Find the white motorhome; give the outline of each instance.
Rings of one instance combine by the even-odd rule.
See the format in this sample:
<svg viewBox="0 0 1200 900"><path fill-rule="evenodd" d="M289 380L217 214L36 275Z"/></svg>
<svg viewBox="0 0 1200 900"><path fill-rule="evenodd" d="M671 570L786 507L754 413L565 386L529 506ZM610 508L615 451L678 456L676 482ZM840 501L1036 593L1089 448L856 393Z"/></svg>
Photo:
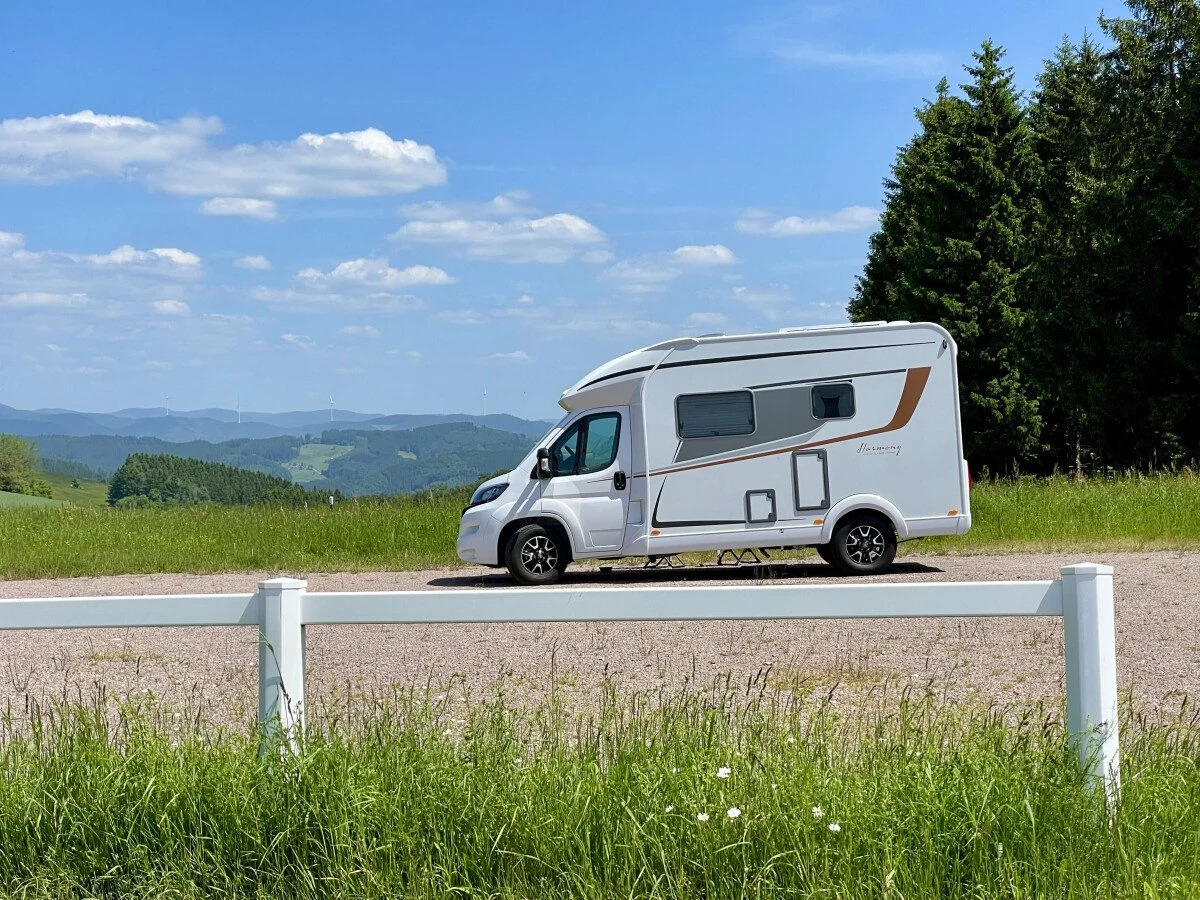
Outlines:
<svg viewBox="0 0 1200 900"><path fill-rule="evenodd" d="M884 322L669 340L625 355L599 367L563 393L559 403L568 413L511 473L480 485L462 516L456 550L463 561L507 568L526 583L553 583L572 559L662 558L683 552L814 547L823 559L846 573L874 574L892 563L898 542L924 536L965 533L971 525L967 464L963 458L955 342L943 328L930 323Z"/></svg>

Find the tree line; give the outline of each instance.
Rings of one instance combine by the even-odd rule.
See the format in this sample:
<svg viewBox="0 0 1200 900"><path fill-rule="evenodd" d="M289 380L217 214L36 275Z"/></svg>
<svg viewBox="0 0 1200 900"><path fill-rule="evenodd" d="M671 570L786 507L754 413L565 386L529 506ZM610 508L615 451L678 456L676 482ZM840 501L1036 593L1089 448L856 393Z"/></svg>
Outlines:
<svg viewBox="0 0 1200 900"><path fill-rule="evenodd" d="M108 501L110 505L125 507L133 506L192 505L206 503L237 505L272 503L294 506L328 503L330 492L308 490L285 479L227 465L171 455L135 453L129 456L114 474L109 484ZM341 500L341 494L333 492L334 496Z"/></svg>
<svg viewBox="0 0 1200 900"><path fill-rule="evenodd" d="M935 321L948 328L958 343L965 451L973 469L1000 473L1162 468L1194 463L1200 436L1200 4L1196 0L1130 0L1126 17L1100 18L1100 37L1064 42L1045 64L1028 99L1017 92L1000 48L987 41L974 55L959 95L942 79L933 98L916 111L918 132L899 152L885 187L885 209L848 310L851 320L898 319Z"/></svg>

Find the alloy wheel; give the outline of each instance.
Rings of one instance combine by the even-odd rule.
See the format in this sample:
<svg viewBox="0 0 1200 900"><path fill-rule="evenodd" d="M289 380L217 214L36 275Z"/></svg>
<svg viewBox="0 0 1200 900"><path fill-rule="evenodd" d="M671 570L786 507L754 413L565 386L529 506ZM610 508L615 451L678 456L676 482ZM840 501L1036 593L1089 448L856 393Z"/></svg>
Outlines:
<svg viewBox="0 0 1200 900"><path fill-rule="evenodd" d="M851 529L847 534L845 540L845 547L848 558L856 564L865 566L873 563L885 554L886 540L882 531L873 524L860 524Z"/></svg>
<svg viewBox="0 0 1200 900"><path fill-rule="evenodd" d="M520 552L521 565L529 572L535 575L544 575L554 570L558 563L558 551L554 542L544 535L536 535L529 538L522 546Z"/></svg>

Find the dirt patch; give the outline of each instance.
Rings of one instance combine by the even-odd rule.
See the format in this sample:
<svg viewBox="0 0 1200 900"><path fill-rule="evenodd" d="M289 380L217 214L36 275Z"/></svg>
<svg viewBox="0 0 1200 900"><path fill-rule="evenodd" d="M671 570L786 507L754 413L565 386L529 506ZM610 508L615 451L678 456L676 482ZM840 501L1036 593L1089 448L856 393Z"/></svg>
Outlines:
<svg viewBox="0 0 1200 900"><path fill-rule="evenodd" d="M385 693L395 686L478 696L500 689L525 703L554 689L586 706L606 677L624 690L673 691L728 676L736 683L841 695L906 689L935 690L949 700L1061 704L1063 695L1062 627L1056 618L968 619L371 626L309 626L307 644L310 707L327 706L349 693ZM0 699L18 717L35 701L93 696L100 689L117 696L144 697L220 722L247 721L257 707L257 638L254 628L97 629L0 632ZM1200 552L1109 553L1094 561L1114 565L1119 689L1143 710L1177 707L1182 696L1200 694ZM212 575L146 575L0 582L2 598L252 592L259 581L279 572ZM765 568L658 570L570 570L563 583L573 586L624 586L682 584L799 584L848 583L816 560ZM874 582L1037 580L1054 578L1062 565L1081 561L1082 554L1023 554L1003 556L911 557ZM314 591L438 590L513 586L508 577L493 570L471 568L441 571L343 574L298 573Z"/></svg>

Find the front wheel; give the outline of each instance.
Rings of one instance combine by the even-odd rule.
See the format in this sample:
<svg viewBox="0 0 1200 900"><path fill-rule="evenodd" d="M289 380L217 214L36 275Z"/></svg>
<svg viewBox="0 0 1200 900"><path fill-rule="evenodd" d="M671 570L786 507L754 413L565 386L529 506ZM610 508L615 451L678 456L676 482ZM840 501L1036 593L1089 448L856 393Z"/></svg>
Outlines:
<svg viewBox="0 0 1200 900"><path fill-rule="evenodd" d="M526 584L550 584L556 582L567 564L566 554L557 537L538 524L530 524L518 529L509 541L505 556L506 566L513 577Z"/></svg>
<svg viewBox="0 0 1200 900"><path fill-rule="evenodd" d="M877 515L850 515L839 524L828 547L828 561L845 574L858 575L876 574L886 569L894 560L897 548L896 533L890 522Z"/></svg>

